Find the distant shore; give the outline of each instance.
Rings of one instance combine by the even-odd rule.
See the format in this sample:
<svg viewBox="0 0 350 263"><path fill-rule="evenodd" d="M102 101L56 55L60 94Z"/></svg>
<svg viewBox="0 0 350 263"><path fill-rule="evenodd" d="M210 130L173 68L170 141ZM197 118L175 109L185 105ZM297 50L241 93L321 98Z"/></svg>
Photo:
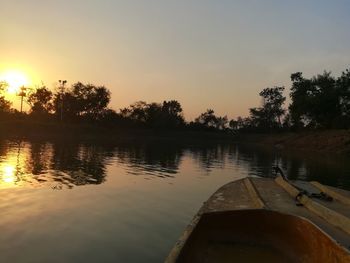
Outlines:
<svg viewBox="0 0 350 263"><path fill-rule="evenodd" d="M41 140L51 140L51 139L83 141L101 141L117 143L132 142L171 141L177 142L180 141L188 143L195 142L204 142L208 141L219 142L231 142L236 141L236 136L232 133L213 131L193 131L184 129L182 130L155 130L153 129L127 128L111 126L101 126L83 123L79 124L69 123L37 122L20 121L4 121L0 122L0 139L18 139Z"/></svg>
<svg viewBox="0 0 350 263"><path fill-rule="evenodd" d="M251 134L240 134L236 135L228 132L208 131L174 130L160 130L133 128L121 128L113 126L101 126L83 123L79 124L46 122L32 122L18 120L14 121L0 121L0 139L56 140L79 141L102 141L108 143L127 143L150 142L179 142L188 144L195 143L212 142L235 143L242 143L262 145L273 147L283 150L284 149L329 153L350 154L350 130L332 130L291 132Z"/></svg>
<svg viewBox="0 0 350 263"><path fill-rule="evenodd" d="M262 134L246 134L238 136L237 141L245 143L259 144L263 145L272 146L281 149L286 149L308 151L313 151L325 153L350 154L350 130L326 130L322 131L304 131L296 133L289 132L284 133Z"/></svg>

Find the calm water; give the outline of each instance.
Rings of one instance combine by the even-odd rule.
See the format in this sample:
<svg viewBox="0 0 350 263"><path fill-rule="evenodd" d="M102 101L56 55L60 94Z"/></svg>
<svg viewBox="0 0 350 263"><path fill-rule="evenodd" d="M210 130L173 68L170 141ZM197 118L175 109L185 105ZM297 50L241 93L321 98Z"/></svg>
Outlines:
<svg viewBox="0 0 350 263"><path fill-rule="evenodd" d="M0 141L0 248L1 262L162 262L186 225L202 204L216 189L227 182L247 176L272 176L271 166L277 164L287 170L289 178L305 180L317 180L323 183L350 189L350 161L347 157L282 152L250 146L217 144L190 145L172 144L162 142L142 145L118 145L60 142Z"/></svg>

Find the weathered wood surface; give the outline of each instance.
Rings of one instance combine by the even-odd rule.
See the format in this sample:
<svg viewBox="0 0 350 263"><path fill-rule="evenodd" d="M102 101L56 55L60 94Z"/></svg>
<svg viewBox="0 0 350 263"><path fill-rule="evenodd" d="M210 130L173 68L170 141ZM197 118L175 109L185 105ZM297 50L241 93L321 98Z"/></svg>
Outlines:
<svg viewBox="0 0 350 263"><path fill-rule="evenodd" d="M298 182L295 185L310 192L320 192L321 189L335 199L331 202L327 202L302 196L299 200L304 206L297 206L295 198L298 194L299 190L281 178L272 179L270 178L246 178L226 184L217 191L205 202L175 246L168 258L165 262L176 262L174 261L198 221L203 213L219 212L228 211L254 209L265 209L306 218L320 228L343 247L349 250L350 246L350 207L345 200L350 197L350 192L343 190L339 190L333 187L323 186L316 183Z"/></svg>

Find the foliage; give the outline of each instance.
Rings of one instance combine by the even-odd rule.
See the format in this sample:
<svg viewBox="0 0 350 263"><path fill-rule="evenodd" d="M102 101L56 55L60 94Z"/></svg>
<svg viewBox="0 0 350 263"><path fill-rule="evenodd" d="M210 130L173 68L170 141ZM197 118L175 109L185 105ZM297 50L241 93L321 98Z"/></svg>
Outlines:
<svg viewBox="0 0 350 263"><path fill-rule="evenodd" d="M284 107L286 98L283 94L285 88L278 86L263 89L259 94L262 102L260 107L249 108L249 116L228 120L227 116L217 116L213 109L209 109L199 115L194 122L186 122L184 118L181 104L175 100L148 103L144 101L136 102L118 112L108 108L111 97L111 93L106 87L78 82L68 87L66 80L59 80L56 90L52 91L43 86L29 93L26 99L31 109L29 115L11 109L11 103L5 99L4 92L7 86L6 82L0 82L0 110L1 116L13 116L10 118L32 118L42 116L53 121L86 123L90 122L105 126L113 126L123 128L138 128L178 130L182 129L225 132L264 132L303 129L334 128L350 128L350 70L346 69L338 78L332 76L330 72L325 72L310 78L305 78L301 72L291 74L290 104L287 111Z"/></svg>
<svg viewBox="0 0 350 263"><path fill-rule="evenodd" d="M10 112L11 108L11 102L5 99L4 92L8 85L6 82L2 81L0 83L0 113L6 113Z"/></svg>
<svg viewBox="0 0 350 263"><path fill-rule="evenodd" d="M228 121L227 116L223 116L223 117L215 115L214 110L210 109L207 109L207 111L201 114L195 119L195 123L198 125L208 129L215 129L222 130L226 128L228 123Z"/></svg>
<svg viewBox="0 0 350 263"><path fill-rule="evenodd" d="M27 101L31 108L31 113L34 114L44 114L46 115L50 113L53 109L53 102L52 104L53 93L44 86L41 86L43 87L37 89L33 92L28 95Z"/></svg>
<svg viewBox="0 0 350 263"><path fill-rule="evenodd" d="M346 75L343 82L338 80L331 76L331 73L326 71L322 74L320 74L310 79L305 79L300 71L291 75L292 85L290 97L292 101L289 108L293 125L300 128L306 126L316 128L329 128L336 127L342 113L341 100L341 92L343 95L343 108L346 103L346 99L348 91L346 91ZM342 92L338 85L344 84Z"/></svg>
<svg viewBox="0 0 350 263"><path fill-rule="evenodd" d="M339 96L339 109L341 113L341 117L337 118L338 122L342 124L337 126L343 128L348 128L350 125L350 70L346 68L346 71L342 72L342 74L336 81L336 85Z"/></svg>
<svg viewBox="0 0 350 263"><path fill-rule="evenodd" d="M262 90L259 94L262 98L262 107L258 108L250 108L250 116L252 124L254 127L264 130L270 130L282 127L281 118L285 112L283 105L286 99L283 95L284 87L276 87L272 88L266 88Z"/></svg>
<svg viewBox="0 0 350 263"><path fill-rule="evenodd" d="M85 84L78 82L72 85L71 89L67 89L60 87L58 92L54 94L53 101L53 107L55 115L61 116L61 119L73 120L84 119L95 121L99 119L105 112L110 101L111 96L110 91L103 86L97 86L90 84Z"/></svg>
<svg viewBox="0 0 350 263"><path fill-rule="evenodd" d="M120 112L121 116L127 119L130 119L137 123L139 123L144 126L152 128L161 128L165 129L174 128L178 128L184 125L184 121L181 104L175 100L170 101L164 101L163 104L156 103L154 102L149 104L143 101L138 101L126 108L121 109Z"/></svg>

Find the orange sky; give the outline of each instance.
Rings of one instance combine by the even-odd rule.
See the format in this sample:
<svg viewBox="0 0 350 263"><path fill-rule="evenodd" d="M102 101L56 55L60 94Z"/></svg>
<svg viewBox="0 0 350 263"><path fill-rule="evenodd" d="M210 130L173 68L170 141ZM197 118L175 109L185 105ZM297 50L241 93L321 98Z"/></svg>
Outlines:
<svg viewBox="0 0 350 263"><path fill-rule="evenodd" d="M279 85L290 86L289 75L296 71L302 71L308 77L331 69L336 75L349 66L350 48L350 32L348 28L350 21L347 11L350 6L346 1L276 1L194 1L107 1L73 1L15 1L5 0L0 3L2 14L0 21L1 38L0 45L0 72L12 69L23 71L30 77L33 85L43 83L52 88L57 79L66 79L71 84L77 81L88 82L105 86L112 91L111 107L117 110L139 100L156 101L175 99L181 102L188 120L192 119L208 108L213 108L217 114L232 117L248 115L248 108L260 105L258 92L265 87Z"/></svg>

